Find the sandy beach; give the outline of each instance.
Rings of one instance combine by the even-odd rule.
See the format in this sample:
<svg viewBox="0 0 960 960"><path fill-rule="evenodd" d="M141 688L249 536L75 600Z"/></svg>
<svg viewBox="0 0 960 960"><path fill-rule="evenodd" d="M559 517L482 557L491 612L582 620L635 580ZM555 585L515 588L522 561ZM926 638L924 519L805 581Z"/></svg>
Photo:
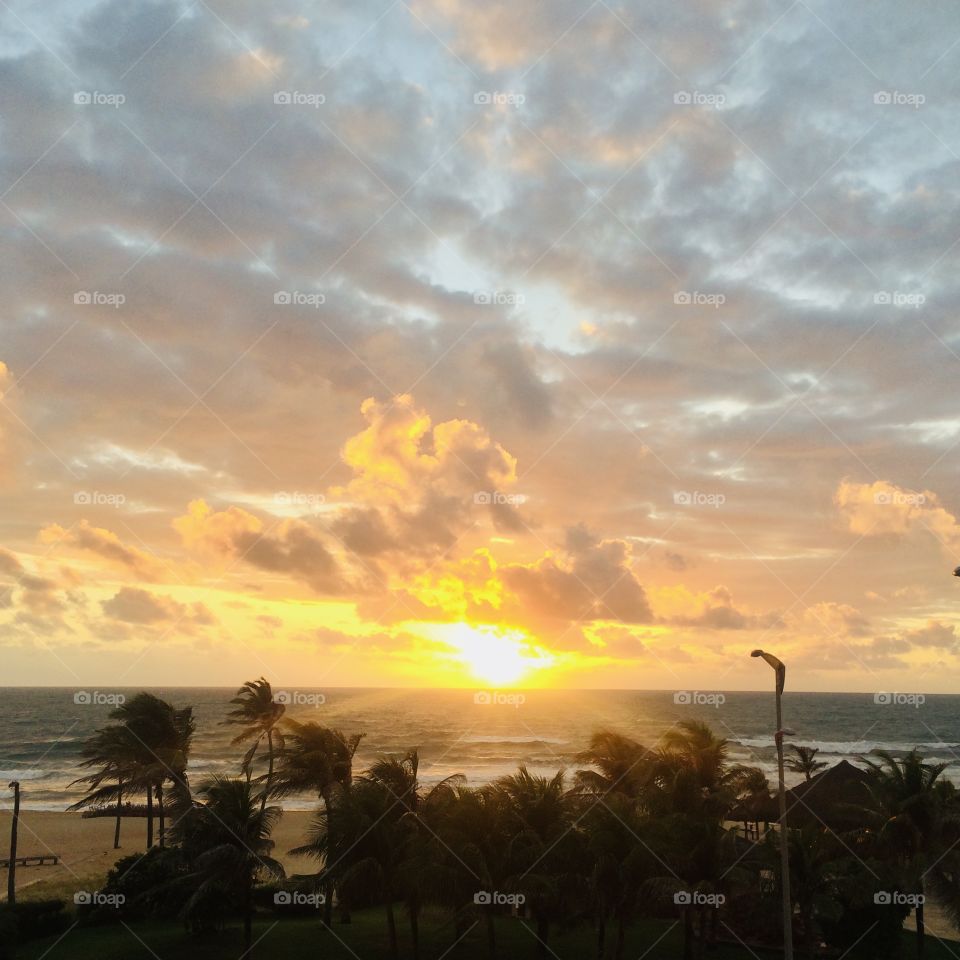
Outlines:
<svg viewBox="0 0 960 960"><path fill-rule="evenodd" d="M58 865L17 867L16 886L23 899L38 899L55 896L71 899L73 892L95 890L101 886L109 870L119 858L145 851L146 822L144 818L123 819L121 830L121 849L113 849L115 821L109 818L83 818L79 813L26 810L20 814L18 857L57 853L61 859ZM290 811L285 813L273 832L276 857L282 861L288 874L313 872L315 865L308 859L288 856L287 851L303 842L311 814L306 811ZM0 819L0 857L7 857L12 815L9 811L1 811ZM6 871L0 871L5 891Z"/></svg>

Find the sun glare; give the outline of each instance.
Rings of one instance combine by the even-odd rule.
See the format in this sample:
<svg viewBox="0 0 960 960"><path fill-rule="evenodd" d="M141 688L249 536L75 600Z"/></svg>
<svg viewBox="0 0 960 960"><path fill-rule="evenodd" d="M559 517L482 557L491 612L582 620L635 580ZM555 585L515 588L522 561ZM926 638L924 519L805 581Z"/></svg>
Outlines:
<svg viewBox="0 0 960 960"><path fill-rule="evenodd" d="M494 685L512 685L523 681L534 672L552 666L556 659L534 643L528 634L520 630L508 629L493 625L476 625L464 623L432 625L427 632L455 651L455 655L468 670L473 679Z"/></svg>

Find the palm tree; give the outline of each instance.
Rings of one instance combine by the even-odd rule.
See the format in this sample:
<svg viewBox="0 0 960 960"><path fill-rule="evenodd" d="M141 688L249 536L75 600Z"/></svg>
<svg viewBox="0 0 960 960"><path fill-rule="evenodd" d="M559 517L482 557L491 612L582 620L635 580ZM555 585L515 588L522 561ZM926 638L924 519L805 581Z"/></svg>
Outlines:
<svg viewBox="0 0 960 960"><path fill-rule="evenodd" d="M70 785L86 784L87 794L68 808L74 810L90 807L97 807L116 801L116 819L114 841L114 849L119 849L122 812L125 787L128 795L136 788L139 745L124 725L113 724L96 731L81 747L81 767L96 768L93 772L75 781Z"/></svg>
<svg viewBox="0 0 960 960"><path fill-rule="evenodd" d="M820 749L794 744L792 748L797 756L788 758L784 762L784 766L796 773L802 773L808 782L819 770L826 768L827 763L823 761L816 761L815 758Z"/></svg>
<svg viewBox="0 0 960 960"><path fill-rule="evenodd" d="M336 832L336 819L345 806L335 802L353 783L353 758L364 734L345 735L342 731L325 727L313 721L299 722L288 718L283 721L286 728L285 743L271 791L277 798L305 792L314 793L323 803L324 810L322 818L324 835ZM326 891L325 908L325 924L331 924L334 881L331 867L327 867L324 882ZM335 837L331 846L338 846Z"/></svg>
<svg viewBox="0 0 960 960"><path fill-rule="evenodd" d="M165 824L164 787L169 780L173 785L173 809L178 812L189 808L190 798L186 769L195 724L190 706L179 710L152 694L141 692L111 711L109 717L118 722L97 732L85 743L83 765L99 767L98 771L79 780L89 785L92 793L79 805L84 805L118 799L118 817L123 796L145 792L147 803L147 846L152 847L154 838L154 797L158 805L160 846L165 845Z"/></svg>
<svg viewBox="0 0 960 960"><path fill-rule="evenodd" d="M229 712L224 724L239 725L244 729L231 741L232 745L253 741L242 762L241 771L250 779L255 755L264 738L267 742L268 758L268 768L261 798L261 808L265 809L274 774L275 752L275 742L282 752L284 743L282 731L277 727L285 711L285 705L274 702L271 685L264 677L258 680L245 682L231 701L235 708Z"/></svg>
<svg viewBox="0 0 960 960"><path fill-rule="evenodd" d="M635 802L625 794L613 792L601 803L594 803L585 810L581 822L586 841L587 856L585 862L589 869L587 880L589 897L597 933L597 960L602 960L607 954L607 924L615 921L617 937L612 952L615 960L621 960L624 951L626 928L636 909L639 890L658 873L655 849L657 841L651 822L639 813Z"/></svg>
<svg viewBox="0 0 960 960"><path fill-rule="evenodd" d="M576 756L577 762L590 764L597 769L579 770L574 778L578 787L585 792L604 795L615 791L638 799L647 788L655 772L654 760L655 754L636 741L615 732L604 730L595 732L591 737L589 747Z"/></svg>
<svg viewBox="0 0 960 960"><path fill-rule="evenodd" d="M506 882L513 892L522 894L535 920L540 957L545 958L551 953L548 943L551 922L566 915L580 888L579 868L583 861L581 838L573 829L577 797L565 789L565 779L562 771L551 778L533 775L522 765L516 774L502 777L495 782L495 788L503 792L507 808L506 822L511 872Z"/></svg>
<svg viewBox="0 0 960 960"><path fill-rule="evenodd" d="M189 826L190 837L201 839L203 850L195 859L190 877L194 889L182 910L185 919L217 909L225 902L237 904L243 917L245 950L242 957L247 960L252 956L253 890L258 878L283 879L283 866L270 855L275 845L269 836L283 812L278 806L262 807L248 780L217 777L202 787L198 793L205 802L194 809Z"/></svg>
<svg viewBox="0 0 960 960"><path fill-rule="evenodd" d="M456 784L438 796L438 802L430 806L430 821L435 833L429 877L433 880L432 898L453 914L456 937L461 935L464 916L476 911L474 896L480 891L504 890L509 873L508 828L508 806L506 794L492 785L472 790ZM495 911L489 905L482 910L487 934L488 952L491 959L496 957Z"/></svg>
<svg viewBox="0 0 960 960"><path fill-rule="evenodd" d="M405 900L410 924L414 960L419 957L419 919L427 886L426 879L432 867L429 854L434 851L430 839L439 839L439 835L431 824L434 812L450 792L463 783L463 775L451 775L425 792L418 781L419 764L418 750L412 749L404 755L379 756L363 776L364 780L380 784L395 800L395 813L399 813L398 824L402 873L401 891Z"/></svg>
<svg viewBox="0 0 960 960"><path fill-rule="evenodd" d="M672 881L682 880L688 890L711 894L719 893L722 883L732 879L731 867L736 861L733 832L724 829L724 821L731 808L742 798L755 795L767 781L757 769L729 763L727 740L716 736L707 725L699 721L683 721L662 736L658 764L657 790L651 796L650 810L657 817L664 842L663 860L673 869ZM683 907L685 938L684 957L692 957L697 943L702 944L708 930L716 921L716 908L694 905Z"/></svg>
<svg viewBox="0 0 960 960"><path fill-rule="evenodd" d="M938 866L942 855L942 839L945 826L956 819L955 790L949 782L940 779L948 763L925 763L915 749L899 760L886 751L877 751L878 761L866 760L870 776L867 786L870 794L869 814L872 835L878 853L892 861L905 881L919 896L915 910L918 956L923 956L925 936L923 900L925 875L931 865ZM943 892L943 884L935 883L934 890L938 894Z"/></svg>
<svg viewBox="0 0 960 960"><path fill-rule="evenodd" d="M292 855L316 857L324 866L321 880L329 890L332 886L331 877L336 874L338 894L348 902L359 891L378 896L384 904L391 954L395 960L399 959L399 944L394 905L398 893L403 855L403 832L400 821L404 813L403 806L383 784L370 779L361 779L332 793L312 821L305 844L291 851Z"/></svg>

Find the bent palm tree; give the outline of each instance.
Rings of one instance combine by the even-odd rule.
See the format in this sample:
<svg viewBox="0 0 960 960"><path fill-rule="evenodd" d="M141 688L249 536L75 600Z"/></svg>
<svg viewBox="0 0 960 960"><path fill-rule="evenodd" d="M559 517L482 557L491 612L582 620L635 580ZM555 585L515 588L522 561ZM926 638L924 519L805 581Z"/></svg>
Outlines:
<svg viewBox="0 0 960 960"><path fill-rule="evenodd" d="M254 758L261 743L266 737L268 756L268 767L261 798L261 809L265 809L268 795L273 781L275 758L275 743L282 752L284 744L283 735L278 725L285 712L285 705L274 702L271 685L264 677L244 683L230 703L236 707L228 713L225 724L243 726L242 730L230 741L233 746L253 740L252 745L242 760L241 771L250 781Z"/></svg>
<svg viewBox="0 0 960 960"><path fill-rule="evenodd" d="M195 809L189 828L191 837L202 839L203 849L195 859L191 879L195 887L183 909L184 918L189 921L195 914L202 914L225 901L236 905L242 914L245 946L243 960L250 960L252 947L253 890L258 878L283 879L283 866L270 855L275 845L269 836L283 811L278 807L261 808L248 781L218 777L203 786L198 793L205 802Z"/></svg>
<svg viewBox="0 0 960 960"><path fill-rule="evenodd" d="M796 773L802 773L807 781L811 780L813 775L827 766L827 762L815 760L815 758L820 749L799 745L791 745L797 756L787 758L784 762L784 766Z"/></svg>
<svg viewBox="0 0 960 960"><path fill-rule="evenodd" d="M871 799L869 814L878 852L892 861L919 898L915 909L918 957L923 955L925 938L923 895L925 877L930 867L939 865L943 854L942 838L945 826L955 819L955 790L951 784L940 778L948 763L925 763L915 749L899 760L886 751L877 751L878 761L866 760L870 775L868 786ZM940 895L944 892L942 883L936 883L933 890Z"/></svg>

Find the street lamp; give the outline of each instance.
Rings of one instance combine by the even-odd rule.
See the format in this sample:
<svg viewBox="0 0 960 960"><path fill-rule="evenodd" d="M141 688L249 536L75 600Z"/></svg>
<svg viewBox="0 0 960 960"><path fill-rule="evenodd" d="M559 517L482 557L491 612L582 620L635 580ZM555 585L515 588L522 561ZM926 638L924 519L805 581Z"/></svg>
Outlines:
<svg viewBox="0 0 960 960"><path fill-rule="evenodd" d="M776 726L775 741L777 752L779 787L778 791L779 807L779 824L782 883L784 955L785 960L793 960L792 927L792 906L790 892L790 881L784 773L783 740L784 734L790 732L783 729L781 701L785 680L785 666L777 657L758 649L751 652L751 657L761 657L774 669L776 676L775 696L776 710Z"/></svg>

